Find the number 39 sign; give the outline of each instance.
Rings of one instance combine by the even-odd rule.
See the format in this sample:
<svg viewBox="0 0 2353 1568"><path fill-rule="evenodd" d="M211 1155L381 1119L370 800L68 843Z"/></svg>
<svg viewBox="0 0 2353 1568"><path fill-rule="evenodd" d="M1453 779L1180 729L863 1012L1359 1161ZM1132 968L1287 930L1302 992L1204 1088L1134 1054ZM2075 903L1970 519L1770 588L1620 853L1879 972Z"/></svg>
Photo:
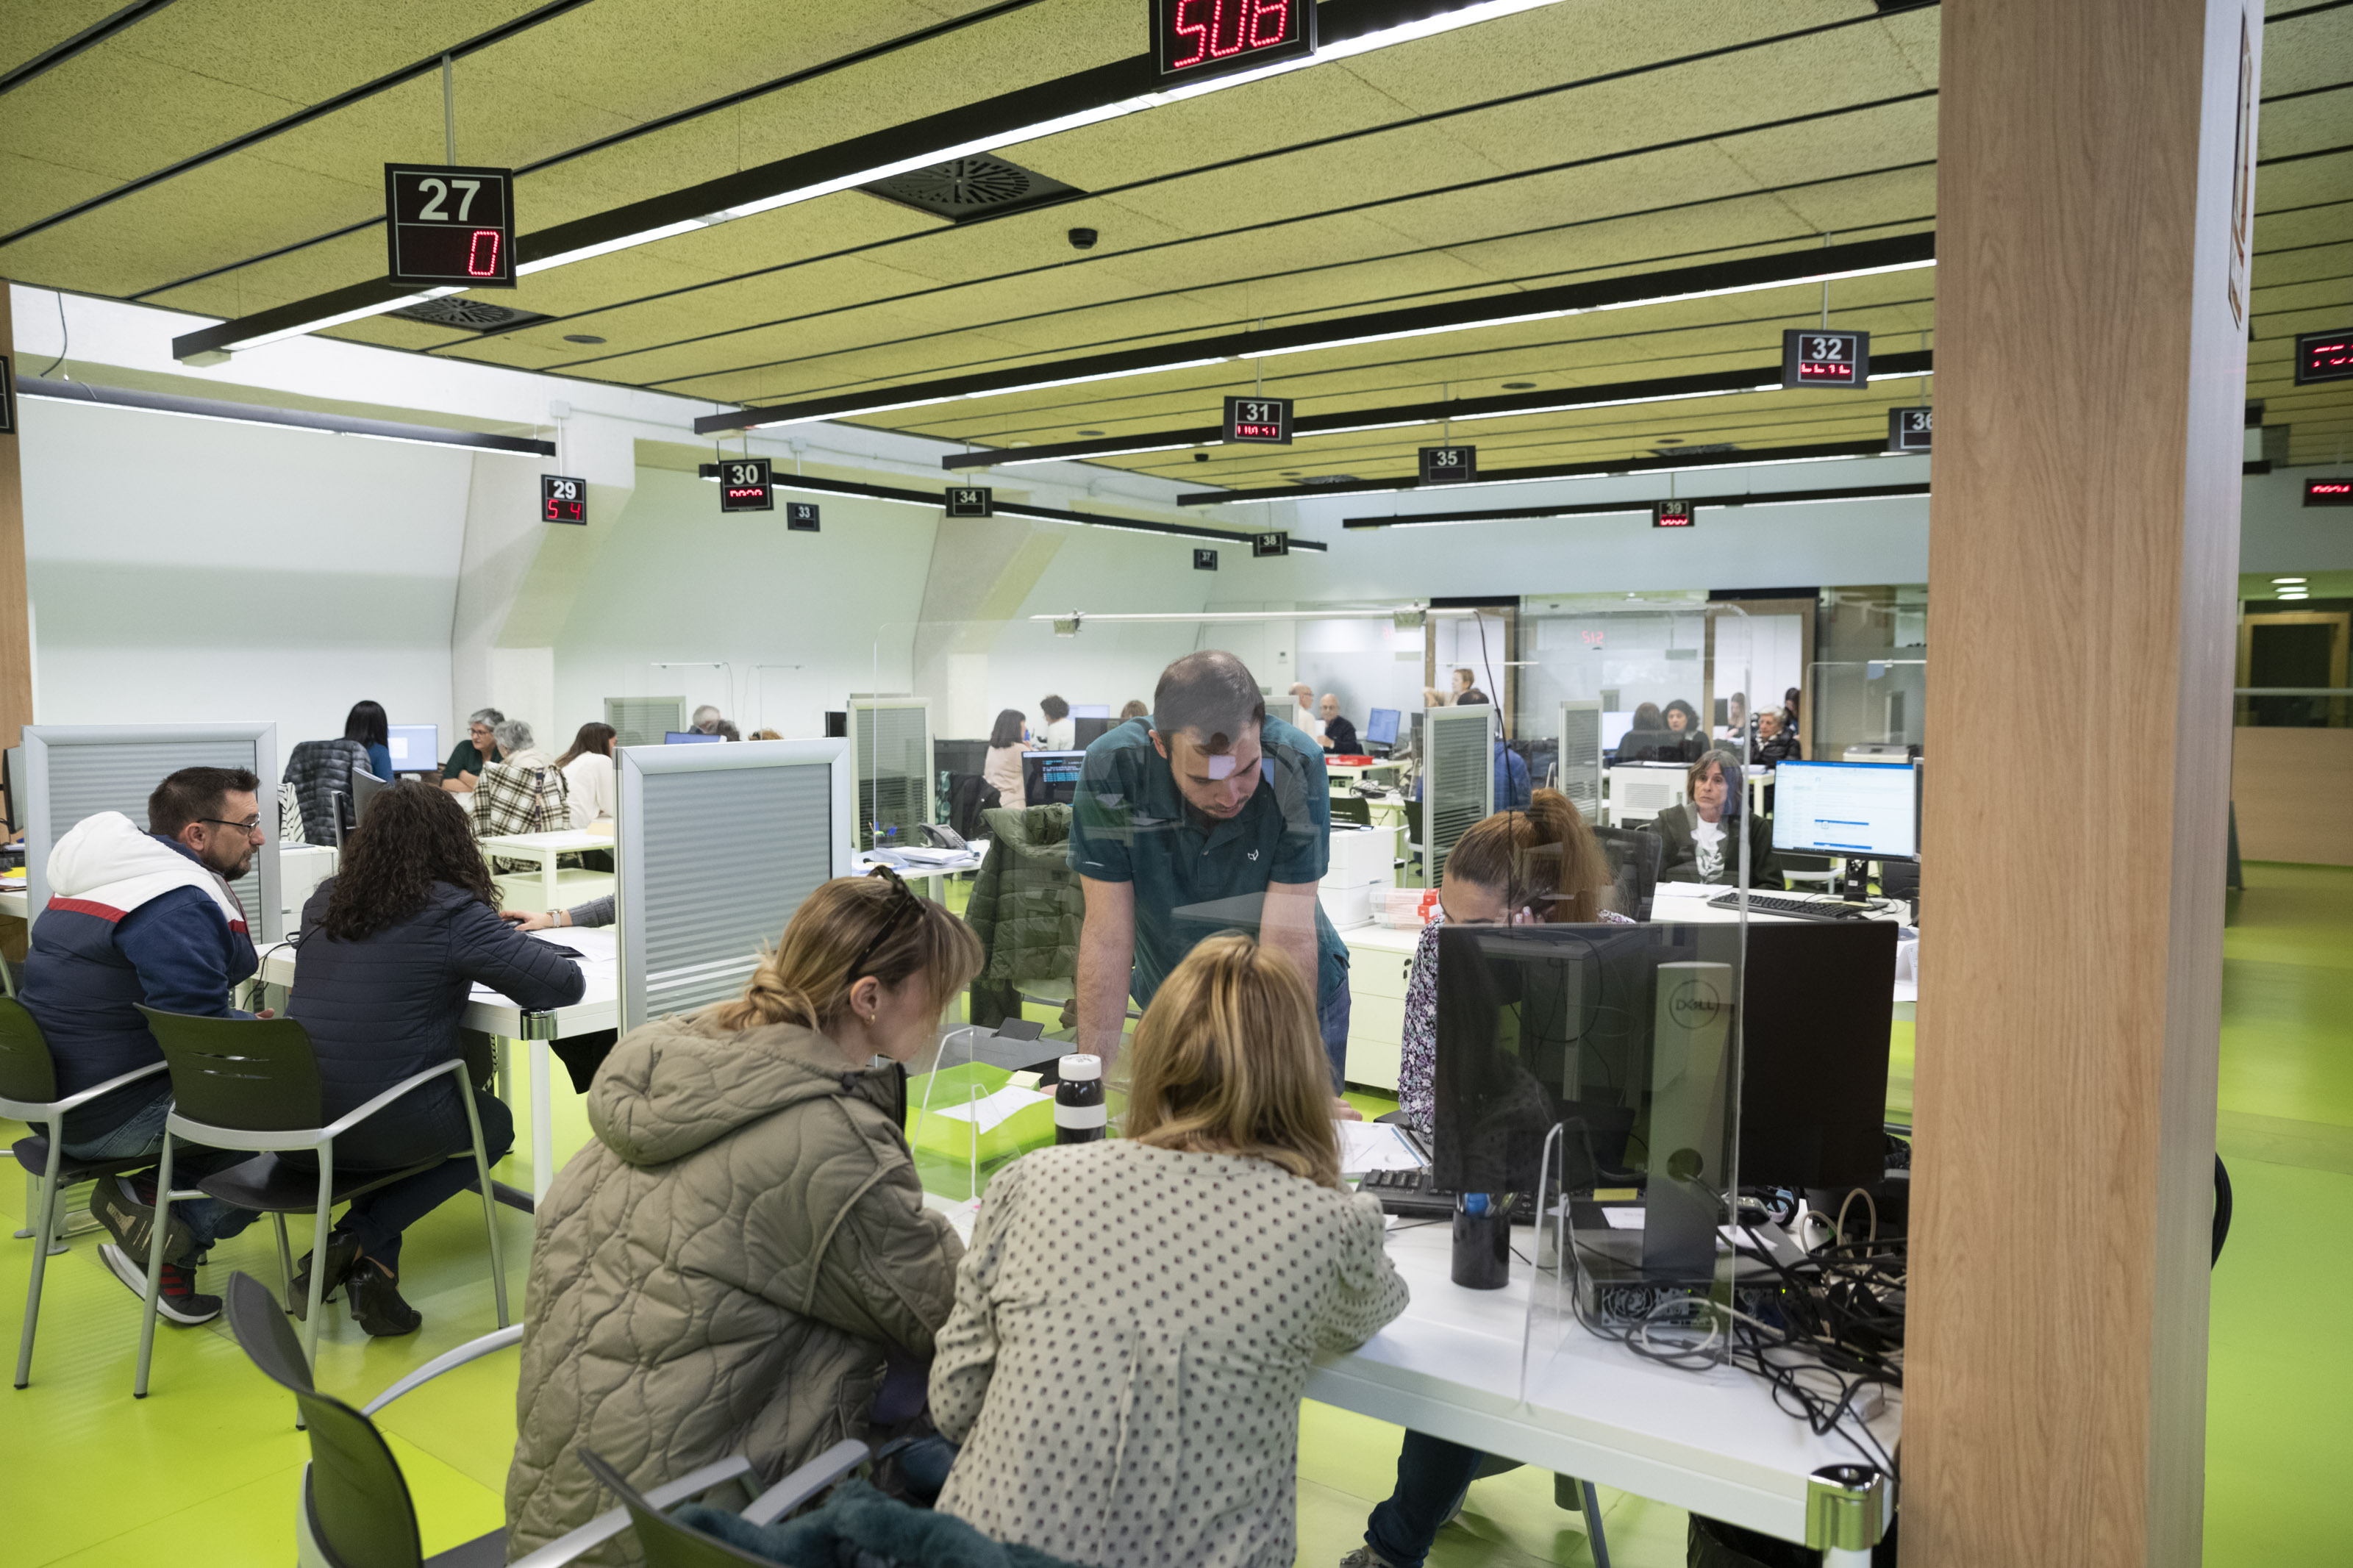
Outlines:
<svg viewBox="0 0 2353 1568"><path fill-rule="evenodd" d="M474 287L515 287L511 170L492 168L388 164L385 165L389 276L395 282Z"/></svg>

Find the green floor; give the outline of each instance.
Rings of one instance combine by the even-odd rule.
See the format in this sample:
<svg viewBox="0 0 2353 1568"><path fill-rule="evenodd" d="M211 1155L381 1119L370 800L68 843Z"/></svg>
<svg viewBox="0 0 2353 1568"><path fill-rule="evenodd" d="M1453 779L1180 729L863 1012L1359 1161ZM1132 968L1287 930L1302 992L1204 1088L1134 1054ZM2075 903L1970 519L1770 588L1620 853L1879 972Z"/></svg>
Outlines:
<svg viewBox="0 0 2353 1568"><path fill-rule="evenodd" d="M2353 1263L2340 1236L2353 1190L2353 870L2251 864L2228 929L2220 1142L2237 1186L2237 1226L2213 1284L2206 1561L2217 1566L2339 1562L2353 1533L2353 1489L2343 1483L2353 1413L2353 1347L2343 1335L2342 1303L2353 1295ZM52 1261L31 1388L0 1395L0 1568L170 1562L182 1568L291 1563L295 1479L306 1450L287 1400L251 1371L220 1328L160 1331L153 1394L131 1399L138 1302L100 1268L90 1237ZM497 1526L512 1439L514 1359L504 1354L446 1376L382 1418L417 1499L428 1552ZM319 1384L359 1402L427 1358L492 1326L478 1211L452 1204L411 1233L406 1289L427 1321L417 1336L372 1343L330 1308L320 1355ZM1364 1515L1392 1479L1398 1429L1313 1404L1303 1413L1299 1500L1301 1563L1327 1568L1360 1539ZM1577 1518L1554 1508L1549 1476L1523 1469L1481 1482L1431 1557L1438 1568L1589 1562ZM1681 1512L1629 1496L1603 1493L1613 1561L1626 1568L1662 1568L1683 1562ZM29 1246L5 1237L21 1218L22 1184L0 1179L0 1302L22 1300ZM209 1279L241 1267L274 1282L277 1263L266 1226L218 1249ZM522 1216L503 1216L511 1284L519 1304L529 1233ZM558 1152L575 1149L588 1135L575 1099L559 1092ZM1910 1030L1902 1028L1892 1100L1909 1105ZM501 1173L527 1185L528 1162L517 1156Z"/></svg>

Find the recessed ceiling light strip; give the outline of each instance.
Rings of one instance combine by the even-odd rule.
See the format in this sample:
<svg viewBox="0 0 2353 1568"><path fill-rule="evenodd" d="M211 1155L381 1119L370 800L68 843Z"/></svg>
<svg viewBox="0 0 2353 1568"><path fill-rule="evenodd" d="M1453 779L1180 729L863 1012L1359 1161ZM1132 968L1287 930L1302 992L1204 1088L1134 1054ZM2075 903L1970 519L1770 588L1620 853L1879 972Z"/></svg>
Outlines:
<svg viewBox="0 0 2353 1568"><path fill-rule="evenodd" d="M977 152L1006 150L1029 142L1557 3L1554 0L1482 0L1433 11L1429 0L1324 0L1315 13L1321 44L1314 56L1163 89L1151 55L1137 56L523 236L515 241L519 278L821 197ZM399 308L417 300L388 280L375 279L175 338L173 356L234 351Z"/></svg>
<svg viewBox="0 0 2353 1568"><path fill-rule="evenodd" d="M1778 365L1643 381L1298 416L1293 424L1293 439L1595 408L1621 406L1782 390ZM1223 445L1221 426L1011 448L982 448L944 456L941 466L949 470L1145 453ZM1872 381L1925 377L1934 373L1932 351L1874 355Z"/></svg>
<svg viewBox="0 0 2353 1568"><path fill-rule="evenodd" d="M1049 363L704 416L694 423L699 434L807 423L1246 361L1282 354L1760 290L1934 267L1934 233L1920 233L1709 263L1654 272L1381 311Z"/></svg>

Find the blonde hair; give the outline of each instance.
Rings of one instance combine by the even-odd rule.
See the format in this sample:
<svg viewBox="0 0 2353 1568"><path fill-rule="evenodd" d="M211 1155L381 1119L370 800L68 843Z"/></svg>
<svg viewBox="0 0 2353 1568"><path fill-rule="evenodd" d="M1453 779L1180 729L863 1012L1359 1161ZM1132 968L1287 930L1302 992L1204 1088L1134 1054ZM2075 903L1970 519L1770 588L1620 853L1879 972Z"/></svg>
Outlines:
<svg viewBox="0 0 2353 1568"><path fill-rule="evenodd" d="M1135 1034L1124 1133L1128 1140L1167 1150L1249 1155L1267 1161L1326 1188L1341 1186L1338 1144L1332 1125L1330 1070L1316 1020L1312 987L1288 956L1245 935L1229 931L1202 941L1159 987Z"/></svg>
<svg viewBox="0 0 2353 1568"><path fill-rule="evenodd" d="M1531 909L1539 921L1589 922L1599 918L1604 891L1613 884L1608 859L1582 816L1559 790L1537 789L1527 810L1498 812L1470 827L1448 854L1443 876L1496 890L1510 913Z"/></svg>
<svg viewBox="0 0 2353 1568"><path fill-rule="evenodd" d="M851 986L870 973L887 988L895 988L918 973L926 978L933 1009L939 1012L977 973L984 958L980 942L969 927L946 910L881 877L833 879L820 885L795 911L777 946L765 953L740 998L713 1006L711 1016L721 1027L735 1030L788 1022L824 1032L849 1011ZM902 893L915 908L913 919L900 900Z"/></svg>

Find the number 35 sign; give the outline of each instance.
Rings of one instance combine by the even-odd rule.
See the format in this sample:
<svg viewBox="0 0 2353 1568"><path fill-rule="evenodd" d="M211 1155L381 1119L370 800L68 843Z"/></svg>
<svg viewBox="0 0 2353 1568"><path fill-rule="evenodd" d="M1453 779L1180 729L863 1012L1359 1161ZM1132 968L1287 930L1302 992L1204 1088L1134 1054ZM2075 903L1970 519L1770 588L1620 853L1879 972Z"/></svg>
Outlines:
<svg viewBox="0 0 2353 1568"><path fill-rule="evenodd" d="M469 288L515 287L511 170L493 168L388 164L385 165L389 276L395 281Z"/></svg>

